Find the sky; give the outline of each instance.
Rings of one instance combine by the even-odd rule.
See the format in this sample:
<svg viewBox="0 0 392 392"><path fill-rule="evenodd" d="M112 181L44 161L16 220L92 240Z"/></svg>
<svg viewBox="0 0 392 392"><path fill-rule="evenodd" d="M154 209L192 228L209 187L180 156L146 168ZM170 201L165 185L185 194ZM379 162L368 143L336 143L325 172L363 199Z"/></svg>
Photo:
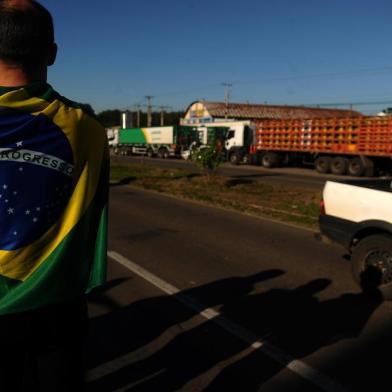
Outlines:
<svg viewBox="0 0 392 392"><path fill-rule="evenodd" d="M167 106L169 110L185 110L192 101L200 99L224 101L226 84L230 83L230 102L240 102L350 108L370 115L392 106L392 52L391 48L392 26L392 0L128 0L41 0L53 15L59 52L56 64L49 71L49 82L62 94L73 100L91 104L96 112L108 109L134 109L136 105L146 105L146 95L153 96L152 105Z"/></svg>

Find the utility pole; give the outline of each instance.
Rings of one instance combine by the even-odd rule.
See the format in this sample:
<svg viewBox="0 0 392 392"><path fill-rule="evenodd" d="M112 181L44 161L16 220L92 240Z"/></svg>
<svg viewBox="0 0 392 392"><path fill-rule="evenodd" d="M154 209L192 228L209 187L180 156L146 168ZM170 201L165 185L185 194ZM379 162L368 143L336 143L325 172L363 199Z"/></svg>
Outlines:
<svg viewBox="0 0 392 392"><path fill-rule="evenodd" d="M151 101L153 97L154 96L149 96L148 94L145 98L147 99L147 126L150 127L151 127L152 123L152 108Z"/></svg>
<svg viewBox="0 0 392 392"><path fill-rule="evenodd" d="M160 106L160 111L161 109L160 116L160 125L163 126L164 126L164 113L165 109L169 109L171 107L167 106Z"/></svg>
<svg viewBox="0 0 392 392"><path fill-rule="evenodd" d="M230 95L232 86L232 83L228 83L226 82L221 84L225 87L225 107L226 105L225 114L225 119L227 119L228 115L228 108L230 99Z"/></svg>
<svg viewBox="0 0 392 392"><path fill-rule="evenodd" d="M134 106L136 107L137 120L137 127L140 128L140 110L141 106L142 105L138 104Z"/></svg>

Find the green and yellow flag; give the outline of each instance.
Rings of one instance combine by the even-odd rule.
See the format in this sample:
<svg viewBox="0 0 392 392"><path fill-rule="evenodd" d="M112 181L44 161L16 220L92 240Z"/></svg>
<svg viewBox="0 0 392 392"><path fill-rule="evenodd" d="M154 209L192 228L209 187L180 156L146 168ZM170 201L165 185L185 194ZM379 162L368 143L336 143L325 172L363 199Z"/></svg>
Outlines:
<svg viewBox="0 0 392 392"><path fill-rule="evenodd" d="M107 206L109 161L105 130L95 119L79 106L56 93L48 84L40 82L18 89L0 88L0 314L13 313L37 308L51 304L74 300L104 281L106 270Z"/></svg>

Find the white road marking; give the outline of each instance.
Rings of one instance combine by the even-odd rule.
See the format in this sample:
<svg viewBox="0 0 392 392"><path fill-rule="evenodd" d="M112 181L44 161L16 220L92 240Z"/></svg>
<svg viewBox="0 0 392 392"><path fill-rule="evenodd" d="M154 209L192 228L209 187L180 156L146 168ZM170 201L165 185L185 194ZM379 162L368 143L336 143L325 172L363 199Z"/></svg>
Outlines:
<svg viewBox="0 0 392 392"><path fill-rule="evenodd" d="M174 298L189 308L195 311L204 318L212 321L231 334L246 343L255 350L259 350L289 370L316 386L327 392L342 392L347 390L338 383L300 360L294 358L289 354L270 344L267 339L258 337L248 330L226 318L222 314L211 308L204 306L197 301L187 295L181 294L181 290L151 273L125 257L114 251L108 251L108 256L115 261L169 295L176 297ZM109 367L113 371L114 368L121 369L125 364L119 359L118 364L116 359L104 365Z"/></svg>

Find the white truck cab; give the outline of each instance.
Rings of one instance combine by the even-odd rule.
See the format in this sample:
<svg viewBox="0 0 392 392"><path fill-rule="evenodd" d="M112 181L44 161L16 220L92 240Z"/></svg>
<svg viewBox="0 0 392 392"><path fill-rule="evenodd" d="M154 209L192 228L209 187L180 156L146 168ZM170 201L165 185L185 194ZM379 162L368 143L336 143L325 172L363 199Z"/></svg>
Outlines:
<svg viewBox="0 0 392 392"><path fill-rule="evenodd" d="M114 127L116 128L107 128L106 131L108 142L109 148L114 148L118 146L119 142L119 127Z"/></svg>

